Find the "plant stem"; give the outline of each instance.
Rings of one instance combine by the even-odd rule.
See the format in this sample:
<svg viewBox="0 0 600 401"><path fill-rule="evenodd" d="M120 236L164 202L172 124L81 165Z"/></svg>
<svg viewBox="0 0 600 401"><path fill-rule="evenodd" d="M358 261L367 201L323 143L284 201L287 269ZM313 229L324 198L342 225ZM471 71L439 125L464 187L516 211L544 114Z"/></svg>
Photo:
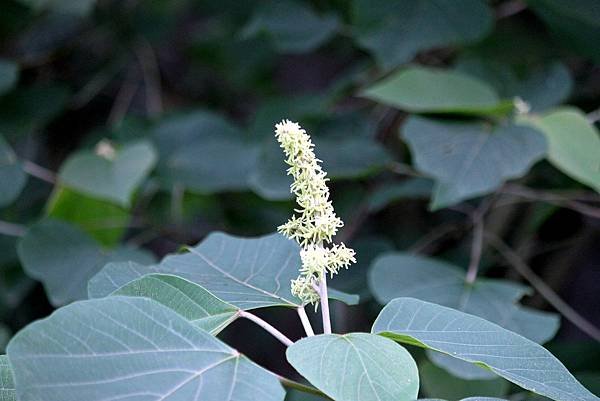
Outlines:
<svg viewBox="0 0 600 401"><path fill-rule="evenodd" d="M286 386L286 387L295 389L306 393L320 396L326 399L330 400L332 399L316 388L292 380L279 375L276 375L282 385Z"/></svg>
<svg viewBox="0 0 600 401"><path fill-rule="evenodd" d="M331 323L329 307L327 285L326 272L324 271L321 278L319 285L319 293L320 297L321 309L323 324L323 328L324 334L331 334Z"/></svg>
<svg viewBox="0 0 600 401"><path fill-rule="evenodd" d="M500 238L493 233L485 232L485 236L490 245L496 249L516 271L524 277L548 302L568 320L582 331L597 341L600 341L600 330L582 316L570 306L531 269L514 250L513 250Z"/></svg>
<svg viewBox="0 0 600 401"><path fill-rule="evenodd" d="M470 260L468 269L467 274L465 279L468 284L472 284L476 280L481 259L483 244L483 222L482 218L476 218L474 221L472 247L471 246Z"/></svg>
<svg viewBox="0 0 600 401"><path fill-rule="evenodd" d="M274 327L262 319L255 315L251 313L245 311L239 310L239 316L247 319L253 322L268 332L285 345L289 346L293 344L293 341L286 336Z"/></svg>
<svg viewBox="0 0 600 401"><path fill-rule="evenodd" d="M0 234L3 235L11 236L16 237L20 237L24 236L27 230L28 229L24 226L17 224L7 222L3 221L0 221Z"/></svg>
<svg viewBox="0 0 600 401"><path fill-rule="evenodd" d="M55 173L35 163L28 160L23 160L22 165L23 169L26 173L43 181L47 182L51 184L56 184L57 178Z"/></svg>
<svg viewBox="0 0 600 401"><path fill-rule="evenodd" d="M297 312L299 316L307 336L314 336L314 331L309 320L304 307L302 306L301 306L297 308Z"/></svg>

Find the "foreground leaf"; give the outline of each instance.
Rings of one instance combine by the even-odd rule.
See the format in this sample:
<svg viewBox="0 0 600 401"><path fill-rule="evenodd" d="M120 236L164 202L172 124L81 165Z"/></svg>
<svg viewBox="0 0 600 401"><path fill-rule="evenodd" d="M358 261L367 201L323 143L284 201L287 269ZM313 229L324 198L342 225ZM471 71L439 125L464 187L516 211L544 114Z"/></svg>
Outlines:
<svg viewBox="0 0 600 401"><path fill-rule="evenodd" d="M584 114L577 109L567 108L562 108L538 118L529 119L530 123L544 133L548 142L548 159L554 166L576 180L600 192L600 138L600 134L596 128L588 122Z"/></svg>
<svg viewBox="0 0 600 401"><path fill-rule="evenodd" d="M397 297L410 297L442 305L478 316L524 336L537 343L545 343L554 336L559 326L558 315L539 311L517 305L518 300L530 292L530 288L507 280L491 279L479 279L470 284L465 281L465 271L443 261L411 254L395 252L382 255L373 262L369 275L369 285L378 303L385 304Z"/></svg>
<svg viewBox="0 0 600 401"><path fill-rule="evenodd" d="M156 152L150 143L144 141L124 146L122 149L118 149L114 158L108 158L89 151L82 151L69 158L61 168L59 176L61 182L66 186L92 196L111 201L126 207L130 205L132 195L137 188L148 175L156 162Z"/></svg>
<svg viewBox="0 0 600 401"><path fill-rule="evenodd" d="M202 287L180 277L161 274L151 274L132 281L120 288L111 295L133 296L150 298L168 307L191 322L196 326L212 334L217 334L237 317L238 308L221 300Z"/></svg>
<svg viewBox="0 0 600 401"><path fill-rule="evenodd" d="M12 369L8 357L5 355L0 355L0 401L17 401L16 392L14 382Z"/></svg>
<svg viewBox="0 0 600 401"><path fill-rule="evenodd" d="M30 325L19 333L9 344L8 353L14 372L19 400L42 399L46 401L93 401L125 399L135 400L248 401L259 399L267 401L283 401L284 392L276 377L258 366L203 330L197 328L173 311L158 303L144 298L112 297L103 299L78 302L60 309L47 318Z"/></svg>
<svg viewBox="0 0 600 401"><path fill-rule="evenodd" d="M0 192L0 207L8 205L16 200L26 183L27 177L13 150L1 135L0 138L0 188L3 188Z"/></svg>
<svg viewBox="0 0 600 401"><path fill-rule="evenodd" d="M470 123L445 122L412 116L403 128L403 135L411 149L417 169L437 179L437 186L431 208L436 209L449 206L464 200L488 193L500 186L506 180L523 176L536 161L543 157L546 151L545 137L535 130L528 127L514 125L500 126L492 130L482 124Z"/></svg>
<svg viewBox="0 0 600 401"><path fill-rule="evenodd" d="M27 274L43 283L51 303L55 306L62 305L72 301L86 298L87 281L92 277L108 262L132 260L144 263L150 263L154 260L151 255L138 249L122 247L112 250L102 249L99 244L81 230L67 223L56 220L44 220L32 226L18 244L18 251L21 262Z"/></svg>
<svg viewBox="0 0 600 401"><path fill-rule="evenodd" d="M477 79L460 73L424 67L411 67L399 71L368 88L361 95L365 97L395 107L412 112L460 113L469 114L483 114L492 113L501 106L499 98L492 87Z"/></svg>
<svg viewBox="0 0 600 401"><path fill-rule="evenodd" d="M373 325L372 332L403 342L438 351L468 362L475 363L488 368L500 376L524 388L558 401L594 401L599 399L584 388L552 354L539 345L519 335L478 317L449 308L411 298L397 298L389 303L382 311Z"/></svg>
<svg viewBox="0 0 600 401"><path fill-rule="evenodd" d="M493 16L485 2L478 0L455 0L451 2L436 0L406 0L402 1L388 0L354 0L353 5L353 20L358 44L373 54L379 65L387 69L409 61L420 51L435 47L472 42L481 38L492 28Z"/></svg>
<svg viewBox="0 0 600 401"><path fill-rule="evenodd" d="M286 352L287 358L294 368L319 389L337 401L411 401L417 398L419 386L417 366L408 352L402 347L387 339L364 333L352 333L344 335L329 334L304 338L290 346Z"/></svg>

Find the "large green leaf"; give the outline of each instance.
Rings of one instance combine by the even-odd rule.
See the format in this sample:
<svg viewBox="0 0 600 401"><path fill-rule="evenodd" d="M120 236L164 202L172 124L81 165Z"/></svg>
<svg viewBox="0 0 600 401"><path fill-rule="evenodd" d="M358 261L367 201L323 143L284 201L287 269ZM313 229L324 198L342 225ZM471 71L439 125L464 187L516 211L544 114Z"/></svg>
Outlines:
<svg viewBox="0 0 600 401"><path fill-rule="evenodd" d="M596 62L600 62L600 8L595 0L572 0L567 2L559 0L527 0L528 4L534 12L540 16L549 26L566 48L573 50L590 57Z"/></svg>
<svg viewBox="0 0 600 401"><path fill-rule="evenodd" d="M296 243L276 234L255 238L240 238L218 232L211 234L195 247L191 247L187 253L168 256L158 265L148 267L132 264L126 270L122 264L109 264L89 282L89 296L94 297L105 296L137 277L150 273L160 273L177 275L193 282L205 288L219 298L242 309L249 309L270 306L299 306L302 302L291 294L290 281L297 276L300 263L299 249Z"/></svg>
<svg viewBox="0 0 600 401"><path fill-rule="evenodd" d="M365 333L353 333L344 335L331 334L308 337L300 340L289 347L286 352L287 358L294 368L319 389L336 401L412 401L416 399L419 387L419 381L416 363L404 348L385 338Z"/></svg>
<svg viewBox="0 0 600 401"><path fill-rule="evenodd" d="M15 85L17 81L19 72L17 64L11 61L0 58L0 95L5 93L12 89Z"/></svg>
<svg viewBox="0 0 600 401"><path fill-rule="evenodd" d="M548 142L548 160L556 167L574 179L600 192L600 134L596 128L588 122L584 114L574 108L562 108L539 117L531 117L528 122L545 134Z"/></svg>
<svg viewBox="0 0 600 401"><path fill-rule="evenodd" d="M14 382L12 369L8 357L5 355L0 355L0 401L17 401L17 396Z"/></svg>
<svg viewBox="0 0 600 401"><path fill-rule="evenodd" d="M442 305L484 318L539 343L543 343L554 337L559 325L559 319L557 315L519 306L516 302L531 291L528 287L510 281L497 279L479 279L470 284L465 281L465 270L439 260L405 253L388 253L376 258L369 274L369 285L377 301L384 304L395 298L402 297L410 297Z"/></svg>
<svg viewBox="0 0 600 401"><path fill-rule="evenodd" d="M8 354L13 367L18 396L21 401L40 399L47 401L156 400L225 401L250 401L259 399L267 401L282 401L285 393L275 376L256 365L236 351L159 303L145 298L110 297L101 299L78 302L60 309L47 318L32 324L17 334L8 346Z"/></svg>
<svg viewBox="0 0 600 401"><path fill-rule="evenodd" d="M202 287L187 280L176 276L160 274L150 274L132 281L115 291L112 295L134 296L150 298L168 307L184 317L198 327L215 335L237 318L238 308L221 300Z"/></svg>
<svg viewBox="0 0 600 401"><path fill-rule="evenodd" d="M299 307L302 302L291 294L290 281L297 277L301 263L298 244L277 233L256 238L241 238L217 232L211 234L195 247L190 247L187 253L166 256L159 265L144 266L136 263L109 263L95 276L89 281L88 292L90 297L94 298L107 296L132 281L150 273L159 273L179 276L205 288L220 299L241 309L250 309L273 306ZM357 297L335 291L330 297L354 304L358 301Z"/></svg>
<svg viewBox="0 0 600 401"><path fill-rule="evenodd" d="M34 224L20 241L18 245L19 257L24 268L28 275L43 282L45 289L52 304L56 306L65 304L72 301L86 298L87 281L92 277L108 262L133 260L142 263L153 263L153 257L149 254L138 249L123 247L111 250L102 249L98 243L85 233L76 227L61 221L48 219Z"/></svg>
<svg viewBox="0 0 600 401"><path fill-rule="evenodd" d="M503 379L497 377L491 380L466 380L458 378L448 373L444 370L428 362L419 365L419 370L422 390L428 397L446 397L452 400L458 400L469 396L480 395L497 397L506 395L509 389L510 383Z"/></svg>
<svg viewBox="0 0 600 401"><path fill-rule="evenodd" d="M219 116L205 111L167 117L154 128L152 135L160 155L157 171L162 184L169 188L175 185L181 185L195 192L208 193L247 189L248 174L253 170L258 154L258 146L248 141L241 130Z"/></svg>
<svg viewBox="0 0 600 401"><path fill-rule="evenodd" d="M584 388L552 354L539 345L519 335L481 318L439 305L411 298L398 298L387 304L374 323L371 331L397 340L441 352L462 360L484 366L508 380L524 388L558 401L598 401L597 397Z"/></svg>
<svg viewBox="0 0 600 401"><path fill-rule="evenodd" d="M472 42L480 39L492 28L493 18L491 11L484 1L478 0L406 0L402 1L388 0L353 0L353 20L355 28L355 34L358 44L372 53L379 64L387 69L409 61L419 52L431 48Z"/></svg>
<svg viewBox="0 0 600 401"><path fill-rule="evenodd" d="M259 7L256 13L243 29L242 34L246 38L264 34L273 44L276 49L281 52L298 53L307 52L317 48L333 36L339 24L338 18L333 15L318 15L306 4L302 2L289 0L278 0L274 1L267 1Z"/></svg>
<svg viewBox="0 0 600 401"><path fill-rule="evenodd" d="M62 184L88 195L113 202L126 207L129 206L134 192L148 175L156 163L157 155L152 145L146 141L141 141L126 145L116 151L114 156L102 156L90 151L82 151L75 154L68 159L61 168L59 177Z"/></svg>
<svg viewBox="0 0 600 401"><path fill-rule="evenodd" d="M111 202L89 196L59 185L55 189L47 203L47 216L51 218L65 221L77 225L103 245L108 247L112 247L117 245L127 229L131 216L129 212L124 208Z"/></svg>
<svg viewBox="0 0 600 401"><path fill-rule="evenodd" d="M470 77L461 73L426 67L410 67L396 72L371 86L362 93L363 96L378 102L412 112L458 113L471 114L486 114L496 112L505 107L492 87L474 77ZM508 105L508 110L512 106Z"/></svg>
<svg viewBox="0 0 600 401"><path fill-rule="evenodd" d="M16 200L26 183L27 177L23 169L14 152L10 146L0 134L0 207L6 206Z"/></svg>
<svg viewBox="0 0 600 401"><path fill-rule="evenodd" d="M409 199L426 199L430 197L432 190L433 184L431 180L423 178L411 178L400 182L385 183L376 188L372 193L369 199L369 210L374 213L382 210L390 204L400 200Z"/></svg>
<svg viewBox="0 0 600 401"><path fill-rule="evenodd" d="M492 129L481 123L446 122L418 117L411 117L403 128L403 135L411 150L416 167L421 171L435 178L437 185L431 207L436 209L452 205L461 201L491 192L508 179L520 177L527 173L530 167L546 153L546 142L543 135L531 128L517 125L498 126Z"/></svg>

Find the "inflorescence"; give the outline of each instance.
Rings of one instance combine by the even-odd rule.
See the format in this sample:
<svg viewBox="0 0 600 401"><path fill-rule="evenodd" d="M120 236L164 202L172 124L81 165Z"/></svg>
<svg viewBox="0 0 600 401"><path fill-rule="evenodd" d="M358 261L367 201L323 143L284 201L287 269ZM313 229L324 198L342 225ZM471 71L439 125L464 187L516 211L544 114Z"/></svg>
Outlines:
<svg viewBox="0 0 600 401"><path fill-rule="evenodd" d="M287 173L293 177L291 192L295 195L299 209L294 209L299 215L295 215L286 223L278 228L279 232L298 242L302 248L300 253L302 264L299 277L292 281L292 293L305 302L316 304L320 298L317 288L324 274L328 273L332 276L342 268L347 268L351 263L355 263L355 251L342 244L331 244L333 237L344 224L336 214L329 198L329 190L326 184L328 180L327 173L322 170L319 159L314 155L314 146L309 135L298 124L284 120L276 126L275 135L284 151L288 167Z"/></svg>

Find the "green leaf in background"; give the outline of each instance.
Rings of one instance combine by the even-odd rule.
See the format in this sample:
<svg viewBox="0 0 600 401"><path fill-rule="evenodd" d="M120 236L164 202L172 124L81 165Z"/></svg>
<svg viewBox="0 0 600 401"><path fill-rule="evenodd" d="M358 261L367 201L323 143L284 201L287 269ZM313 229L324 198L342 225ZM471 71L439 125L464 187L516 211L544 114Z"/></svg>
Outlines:
<svg viewBox="0 0 600 401"><path fill-rule="evenodd" d="M150 299L125 297L108 298L78 302L60 309L47 318L30 325L13 338L8 348L8 354L13 368L19 400L43 399L47 401L98 401L112 399L164 399L198 401L251 401L259 399L266 401L282 401L285 393L277 378L236 351L166 307Z"/></svg>
<svg viewBox="0 0 600 401"><path fill-rule="evenodd" d="M148 252L133 248L121 247L110 250L103 249L96 241L78 228L65 222L48 219L32 225L26 234L20 241L18 245L19 258L27 274L43 283L51 303L55 306L61 305L87 297L86 289L88 280L92 277L108 262L133 260L142 263L151 263L155 260Z"/></svg>
<svg viewBox="0 0 600 401"><path fill-rule="evenodd" d="M111 247L117 245L124 234L131 218L130 213L122 207L106 201L86 195L77 192L68 188L58 185L48 201L47 208L47 216L51 218L66 221L78 226L104 246Z"/></svg>
<svg viewBox="0 0 600 401"><path fill-rule="evenodd" d="M381 103L411 112L425 113L493 114L505 109L509 112L513 105L501 103L499 98L493 87L478 79L461 73L427 67L409 67L396 72L371 86L362 92L362 96Z"/></svg>
<svg viewBox="0 0 600 401"><path fill-rule="evenodd" d="M99 145L96 152L86 151L81 151L71 156L62 166L59 175L60 182L65 186L94 197L115 202L120 205L126 207L130 206L132 196L137 188L149 174L157 160L157 155L153 146L147 140L128 144L118 149L110 149L106 152L114 152L114 154L99 154L101 145Z"/></svg>
<svg viewBox="0 0 600 401"><path fill-rule="evenodd" d="M312 51L330 39L338 28L339 22L335 15L318 15L305 3L297 1L285 0L265 1L242 30L242 37L248 38L263 34L270 40L277 51L289 53L302 53Z"/></svg>
<svg viewBox="0 0 600 401"><path fill-rule="evenodd" d="M416 364L409 353L404 348L385 338L365 333L353 333L344 335L330 334L303 338L289 347L286 352L287 359L294 368L313 385L337 401L412 401L416 399L419 388L419 378Z"/></svg>
<svg viewBox="0 0 600 401"><path fill-rule="evenodd" d="M0 132L10 139L21 137L35 132L41 129L63 111L69 98L70 93L68 88L56 83L51 84L35 84L31 86L22 87L5 95L0 98Z"/></svg>
<svg viewBox="0 0 600 401"><path fill-rule="evenodd" d="M222 300L243 309L250 309L271 306L281 306L296 307L301 305L300 300L291 294L290 280L297 277L300 264L299 248L297 244L279 234L273 234L256 238L241 238L218 232L209 234L202 242L185 253L165 257L159 265L145 267L131 264L128 269L121 264L109 264L89 282L89 297L100 297L108 295L133 279L149 273L159 273L177 275L203 287Z"/></svg>
<svg viewBox="0 0 600 401"><path fill-rule="evenodd" d="M396 182L384 184L374 190L369 200L369 210L374 213L382 210L391 203L401 200L408 199L426 199L430 197L433 189L433 184L431 180L423 178L410 178L400 182Z"/></svg>
<svg viewBox="0 0 600 401"><path fill-rule="evenodd" d="M510 281L497 279L479 279L470 284L465 281L465 270L436 259L396 252L381 255L373 262L368 281L372 292L379 303L384 304L397 297L410 297L450 307L483 318L524 336L537 343L547 342L555 335L559 325L558 315L523 307L517 304L518 300L531 291L528 287Z"/></svg>
<svg viewBox="0 0 600 401"><path fill-rule="evenodd" d="M50 10L60 13L79 15L87 15L93 10L96 0L79 0L75 1L69 0L17 0L20 2L28 6L37 11Z"/></svg>
<svg viewBox="0 0 600 401"><path fill-rule="evenodd" d="M0 95L1 95L11 90L15 85L18 79L19 74L18 65L11 61L4 59L0 59Z"/></svg>
<svg viewBox="0 0 600 401"><path fill-rule="evenodd" d="M539 345L519 335L481 318L439 305L410 298L396 298L383 309L373 325L372 332L403 342L444 353L459 359L486 367L502 377L524 388L558 401L598 401L597 397L584 388L552 354Z"/></svg>
<svg viewBox="0 0 600 401"><path fill-rule="evenodd" d="M459 60L455 66L456 70L477 78L487 83L496 89L499 95L504 98L511 99L518 96L528 104L532 111L538 112L560 104L568 99L573 88L574 84L568 69L561 62L554 62L539 66L530 70L523 76L518 76L511 65L479 58L468 57Z"/></svg>
<svg viewBox="0 0 600 401"><path fill-rule="evenodd" d="M567 2L560 0L527 0L527 3L535 13L539 15L556 35L557 39L564 44L567 49L573 50L589 57L596 62L600 62L600 8L595 0L572 0Z"/></svg>
<svg viewBox="0 0 600 401"><path fill-rule="evenodd" d="M544 136L532 128L515 125L500 126L492 128L480 123L447 122L412 116L403 128L403 135L409 146L414 159L414 163L419 170L435 178L437 184L431 206L433 210L452 205L464 200L492 192L506 180L523 176L535 162L544 156L547 147Z"/></svg>
<svg viewBox="0 0 600 401"><path fill-rule="evenodd" d="M8 357L5 355L0 355L0 401L17 401L17 396L14 382L12 369Z"/></svg>
<svg viewBox="0 0 600 401"><path fill-rule="evenodd" d="M248 188L247 177L254 167L258 154L258 147L248 141L241 130L221 117L209 112L202 111L169 117L159 122L152 132L153 139L160 154L157 172L160 180L167 189L175 185L181 185L193 192L204 193L244 190Z"/></svg>
<svg viewBox="0 0 600 401"><path fill-rule="evenodd" d="M554 166L572 178L600 192L600 133L592 124L588 122L584 114L573 108L561 108L538 117L525 118L525 121L544 133L548 142L548 159Z"/></svg>
<svg viewBox="0 0 600 401"><path fill-rule="evenodd" d="M0 353L4 353L5 348L9 341L11 336L10 329L4 325L0 323Z"/></svg>
<svg viewBox="0 0 600 401"><path fill-rule="evenodd" d="M359 45L373 54L378 64L386 69L390 69L400 64L410 61L418 52L432 48L469 43L479 40L491 30L493 23L493 15L486 2L479 0L456 0L451 2L438 0L406 0L402 1L388 0L354 0L352 13L355 30L354 35Z"/></svg>
<svg viewBox="0 0 600 401"><path fill-rule="evenodd" d="M0 207L7 206L16 200L26 183L27 177L13 150L0 134L0 188L3 188L0 192Z"/></svg>
<svg viewBox="0 0 600 401"><path fill-rule="evenodd" d="M479 396L498 397L505 396L508 392L510 383L505 380L500 378L489 380L466 380L455 377L444 370L429 362L420 364L419 369L422 391L429 397L443 397L452 400L457 400L472 396Z"/></svg>
<svg viewBox="0 0 600 401"><path fill-rule="evenodd" d="M111 295L133 296L150 298L170 308L200 328L215 335L236 319L239 309L221 300L202 287L187 280L176 276L160 274L150 274L132 281L115 291Z"/></svg>

